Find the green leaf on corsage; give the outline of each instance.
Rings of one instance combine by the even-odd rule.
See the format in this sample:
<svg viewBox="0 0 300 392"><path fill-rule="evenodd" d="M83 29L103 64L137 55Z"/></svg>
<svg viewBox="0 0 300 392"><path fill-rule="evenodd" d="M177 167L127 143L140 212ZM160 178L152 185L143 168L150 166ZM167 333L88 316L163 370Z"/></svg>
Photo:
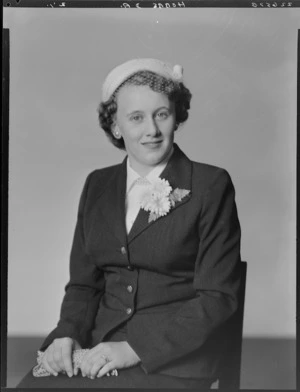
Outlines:
<svg viewBox="0 0 300 392"><path fill-rule="evenodd" d="M174 202L174 206L176 202L181 202L183 198L187 196L190 192L190 190L176 188L170 195L171 203Z"/></svg>
<svg viewBox="0 0 300 392"><path fill-rule="evenodd" d="M158 219L159 217L159 215L153 212L150 212L148 222L149 223Z"/></svg>

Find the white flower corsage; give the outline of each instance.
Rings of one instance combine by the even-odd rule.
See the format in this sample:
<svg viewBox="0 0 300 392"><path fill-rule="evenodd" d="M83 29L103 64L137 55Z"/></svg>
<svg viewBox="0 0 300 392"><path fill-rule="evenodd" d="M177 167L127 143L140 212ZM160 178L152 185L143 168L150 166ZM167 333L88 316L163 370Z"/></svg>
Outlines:
<svg viewBox="0 0 300 392"><path fill-rule="evenodd" d="M177 188L173 190L168 181L164 179L158 178L151 187L148 187L142 195L140 204L141 208L150 213L148 221L149 223L158 219L159 217L167 215L171 208L175 206L176 202L179 202L190 193L190 190L182 189Z"/></svg>

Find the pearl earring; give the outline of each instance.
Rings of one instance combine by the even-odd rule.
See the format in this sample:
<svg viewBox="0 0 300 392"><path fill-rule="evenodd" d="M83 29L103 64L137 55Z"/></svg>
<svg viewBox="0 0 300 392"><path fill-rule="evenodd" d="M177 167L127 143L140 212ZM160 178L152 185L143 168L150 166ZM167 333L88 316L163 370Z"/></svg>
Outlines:
<svg viewBox="0 0 300 392"><path fill-rule="evenodd" d="M114 136L118 139L122 136L121 135L119 131L118 132L118 128L116 125L116 128L114 132Z"/></svg>

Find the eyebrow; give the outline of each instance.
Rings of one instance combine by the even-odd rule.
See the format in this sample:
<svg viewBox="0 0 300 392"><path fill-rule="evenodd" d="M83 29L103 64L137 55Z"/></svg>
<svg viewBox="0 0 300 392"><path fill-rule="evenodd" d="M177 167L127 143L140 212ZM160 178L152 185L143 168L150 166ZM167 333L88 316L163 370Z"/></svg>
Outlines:
<svg viewBox="0 0 300 392"><path fill-rule="evenodd" d="M163 110L161 109L171 110L171 108L169 107L163 106L159 108L155 111Z"/></svg>
<svg viewBox="0 0 300 392"><path fill-rule="evenodd" d="M144 113L144 111L140 109L136 109L138 110L135 110L127 114L128 117L134 114ZM172 109L169 107L163 106L158 108L153 112L157 112L164 109L169 111Z"/></svg>
<svg viewBox="0 0 300 392"><path fill-rule="evenodd" d="M143 111L141 110L135 110L127 114L127 116L131 116L131 115L139 113L143 113Z"/></svg>

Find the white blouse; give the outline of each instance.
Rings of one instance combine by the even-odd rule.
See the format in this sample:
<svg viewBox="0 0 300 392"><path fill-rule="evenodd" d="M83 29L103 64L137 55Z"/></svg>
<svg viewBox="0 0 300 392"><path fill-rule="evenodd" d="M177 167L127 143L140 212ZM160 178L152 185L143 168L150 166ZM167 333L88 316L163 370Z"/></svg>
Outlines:
<svg viewBox="0 0 300 392"><path fill-rule="evenodd" d="M140 209L140 199L146 187L148 187L152 185L154 181L158 178L165 168L173 152L173 147L170 152L166 158L158 165L151 170L146 177L141 177L136 171L131 168L129 156L127 162L127 176L126 199L125 203L126 219L126 226L127 234L129 233L138 214Z"/></svg>

